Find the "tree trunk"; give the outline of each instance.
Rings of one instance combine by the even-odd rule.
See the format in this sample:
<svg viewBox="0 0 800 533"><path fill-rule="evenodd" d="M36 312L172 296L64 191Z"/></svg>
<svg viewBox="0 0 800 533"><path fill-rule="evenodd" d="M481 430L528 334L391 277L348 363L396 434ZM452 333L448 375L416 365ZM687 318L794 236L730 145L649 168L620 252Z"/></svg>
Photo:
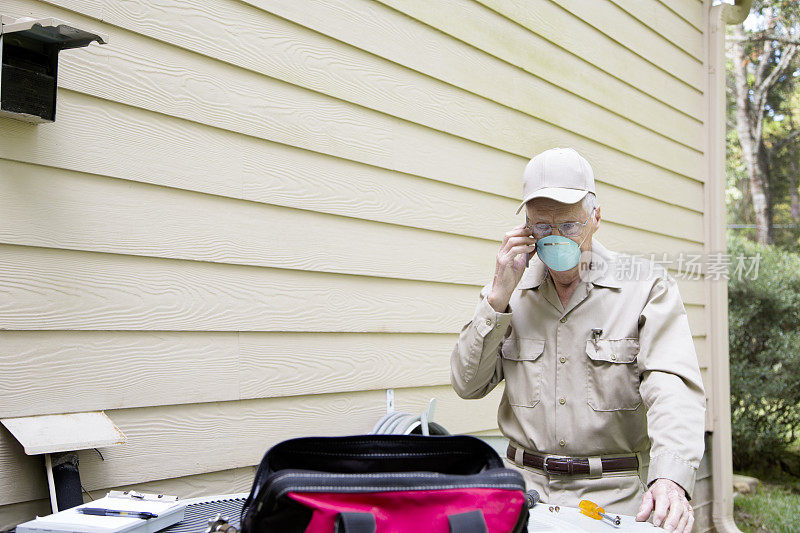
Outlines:
<svg viewBox="0 0 800 533"><path fill-rule="evenodd" d="M766 182L763 171L758 163L748 163L754 167L751 172L750 187L754 211L756 227L756 239L758 243L770 244L773 242L768 191L765 186ZM754 155L753 159L758 159Z"/></svg>
<svg viewBox="0 0 800 533"><path fill-rule="evenodd" d="M756 234L756 241L762 243L772 243L772 228L770 213L767 169L765 168L761 135L761 123L763 116L763 109L754 109L749 96L750 88L747 81L747 60L745 56L745 47L743 42L738 41L733 44L737 130L749 178L750 194L752 201L757 229ZM744 39L745 35L742 24L734 26L734 32L737 38ZM769 53L768 42L765 46L765 52ZM767 60L762 56L762 62Z"/></svg>
<svg viewBox="0 0 800 533"><path fill-rule="evenodd" d="M793 223L798 224L800 223L800 201L798 187L798 165L793 152L791 160L791 165L792 171L789 177L790 187L791 211L791 215Z"/></svg>

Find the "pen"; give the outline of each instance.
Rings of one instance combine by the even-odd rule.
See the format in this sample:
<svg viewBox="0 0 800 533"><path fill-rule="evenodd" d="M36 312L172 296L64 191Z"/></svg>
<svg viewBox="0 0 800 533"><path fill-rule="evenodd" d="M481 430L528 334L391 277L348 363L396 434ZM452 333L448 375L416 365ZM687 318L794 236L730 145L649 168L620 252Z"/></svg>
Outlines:
<svg viewBox="0 0 800 533"><path fill-rule="evenodd" d="M117 510L100 508L83 507L85 508L79 508L78 511L84 514L102 516L113 516L130 517L144 519L156 518L158 515L150 512Z"/></svg>

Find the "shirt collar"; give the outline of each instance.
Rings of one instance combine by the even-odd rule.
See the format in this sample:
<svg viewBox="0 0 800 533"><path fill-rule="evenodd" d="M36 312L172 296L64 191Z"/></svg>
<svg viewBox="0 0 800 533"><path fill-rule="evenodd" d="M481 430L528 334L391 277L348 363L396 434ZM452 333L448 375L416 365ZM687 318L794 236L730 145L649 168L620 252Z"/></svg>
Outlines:
<svg viewBox="0 0 800 533"><path fill-rule="evenodd" d="M613 275L613 268L616 254L605 247L595 238L593 238L591 250L593 254L590 269L591 273L590 278L593 285L615 288L622 288L619 280L615 279ZM546 280L549 275L548 269L536 254L531 260L530 264L524 273L518 286L519 289L534 289L538 287Z"/></svg>

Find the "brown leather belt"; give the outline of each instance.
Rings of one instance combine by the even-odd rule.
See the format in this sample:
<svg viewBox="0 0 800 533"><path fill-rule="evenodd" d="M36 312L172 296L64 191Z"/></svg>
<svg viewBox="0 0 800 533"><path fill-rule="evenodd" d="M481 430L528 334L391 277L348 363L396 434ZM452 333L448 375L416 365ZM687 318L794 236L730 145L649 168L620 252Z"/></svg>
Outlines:
<svg viewBox="0 0 800 533"><path fill-rule="evenodd" d="M551 456L547 457L523 450L523 465L539 469L551 474L567 475L590 474L589 458L582 458ZM626 456L628 457L601 458L602 472L612 472L637 471L639 466L637 456ZM517 448L509 443L507 450L507 458L515 462Z"/></svg>

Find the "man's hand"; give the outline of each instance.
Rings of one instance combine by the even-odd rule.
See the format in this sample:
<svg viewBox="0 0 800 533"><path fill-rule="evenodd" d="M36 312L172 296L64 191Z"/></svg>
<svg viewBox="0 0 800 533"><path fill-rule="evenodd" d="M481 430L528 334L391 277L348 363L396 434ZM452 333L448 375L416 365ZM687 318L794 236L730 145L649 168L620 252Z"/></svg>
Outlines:
<svg viewBox="0 0 800 533"><path fill-rule="evenodd" d="M504 313L512 294L521 279L526 268L526 253L532 253L535 249L535 240L531 235L531 231L522 224L506 233L502 244L497 256L495 274L491 290L487 301L497 312Z"/></svg>
<svg viewBox="0 0 800 533"><path fill-rule="evenodd" d="M692 529L694 521L693 509L687 499L684 489L670 479L658 478L644 494L642 504L636 517L636 521L646 521L655 508L652 521L655 526L660 526L667 530L682 533L689 533Z"/></svg>

